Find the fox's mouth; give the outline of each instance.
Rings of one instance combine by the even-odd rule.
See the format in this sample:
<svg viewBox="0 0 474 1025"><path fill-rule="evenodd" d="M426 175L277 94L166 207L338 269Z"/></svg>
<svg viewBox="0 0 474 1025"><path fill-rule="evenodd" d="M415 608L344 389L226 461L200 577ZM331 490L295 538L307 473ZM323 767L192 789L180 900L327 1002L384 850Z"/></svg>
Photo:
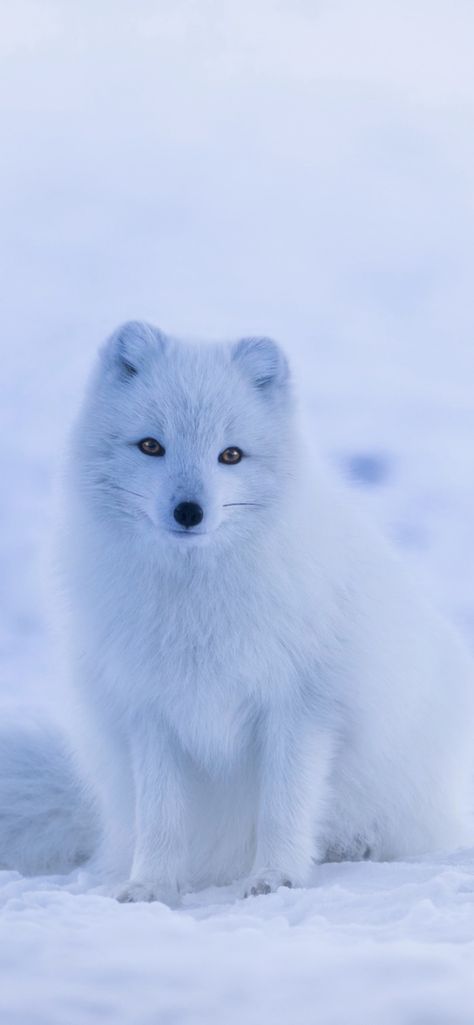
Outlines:
<svg viewBox="0 0 474 1025"><path fill-rule="evenodd" d="M178 537L185 538L195 538L206 537L209 532L207 531L198 531L191 528L185 529L187 528L180 529L170 528L168 532L173 535Z"/></svg>

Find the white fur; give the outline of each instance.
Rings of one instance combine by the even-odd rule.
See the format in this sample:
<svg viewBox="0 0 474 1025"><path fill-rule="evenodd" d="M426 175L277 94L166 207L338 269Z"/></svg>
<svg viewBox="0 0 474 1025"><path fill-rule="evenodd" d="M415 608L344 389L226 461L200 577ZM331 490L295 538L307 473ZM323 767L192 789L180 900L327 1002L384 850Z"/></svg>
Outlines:
<svg viewBox="0 0 474 1025"><path fill-rule="evenodd" d="M74 766L73 755L63 737L53 728L35 717L19 723L4 715L0 733L0 868L15 869L24 874L40 874L52 872L64 872L90 859L98 842L99 828L96 809L90 795L81 784Z"/></svg>
<svg viewBox="0 0 474 1025"><path fill-rule="evenodd" d="M287 364L277 345L266 339L250 339L235 345L191 346L166 337L146 324L127 324L115 334L102 351L74 431L69 460L68 501L62 559L71 612L70 636L78 709L76 739L81 765L99 805L103 833L94 864L123 899L176 899L179 890L243 878L242 892L262 892L286 882L304 885L315 859L395 858L462 843L472 838L471 804L474 671L472 661L453 632L417 598L396 557L354 509L354 502L302 450L296 433ZM172 514L177 502L194 500L205 510L202 524L180 535ZM165 457L146 456L136 445L144 437L156 437L166 448ZM228 446L240 446L246 457L235 466L218 463L218 454Z"/></svg>

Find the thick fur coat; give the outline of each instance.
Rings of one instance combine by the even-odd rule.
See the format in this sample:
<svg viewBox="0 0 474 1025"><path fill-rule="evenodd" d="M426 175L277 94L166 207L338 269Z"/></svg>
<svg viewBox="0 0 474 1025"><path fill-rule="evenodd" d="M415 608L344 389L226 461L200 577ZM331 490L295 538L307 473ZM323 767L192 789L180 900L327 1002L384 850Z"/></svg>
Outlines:
<svg viewBox="0 0 474 1025"><path fill-rule="evenodd" d="M234 344L199 346L178 342L146 324L130 323L118 330L101 351L71 440L61 562L67 595L72 676L77 705L74 736L78 774L86 783L85 797L69 771L57 793L56 827L36 869L57 867L68 822L60 807L83 809L70 824L83 858L88 820L93 867L122 900L161 899L173 904L182 890L241 879L242 893L262 893L282 885L305 885L313 863L326 859L398 858L471 840L474 663L453 631L417 597L397 558L354 508L354 500L319 468L311 445L302 450L296 429L288 365L279 347L268 339L246 339ZM35 841L23 815L9 746L4 744L9 768L0 787L0 807L16 799L16 820L5 818L0 861L31 871ZM203 514L195 525L179 523L174 512L182 502ZM37 770L38 809L47 804L45 775ZM218 458L227 451L241 453L235 463ZM157 453L139 446L146 439L159 444Z"/></svg>

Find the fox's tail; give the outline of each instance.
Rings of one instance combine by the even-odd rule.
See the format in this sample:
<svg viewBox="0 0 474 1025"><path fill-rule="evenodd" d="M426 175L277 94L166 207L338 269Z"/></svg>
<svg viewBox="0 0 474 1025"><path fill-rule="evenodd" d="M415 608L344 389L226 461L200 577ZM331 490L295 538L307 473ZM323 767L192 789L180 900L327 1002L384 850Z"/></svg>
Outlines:
<svg viewBox="0 0 474 1025"><path fill-rule="evenodd" d="M51 727L32 721L24 725L7 723L0 728L0 868L17 870L23 874L62 873L87 860L96 847L98 831L97 819L92 801L81 784L66 742Z"/></svg>

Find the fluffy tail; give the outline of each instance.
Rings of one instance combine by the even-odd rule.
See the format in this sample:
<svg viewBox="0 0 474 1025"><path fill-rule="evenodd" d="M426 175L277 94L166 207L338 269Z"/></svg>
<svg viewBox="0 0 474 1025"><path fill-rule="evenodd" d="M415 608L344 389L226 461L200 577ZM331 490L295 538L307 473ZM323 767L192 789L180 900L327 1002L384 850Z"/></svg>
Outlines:
<svg viewBox="0 0 474 1025"><path fill-rule="evenodd" d="M15 869L25 875L66 872L89 858L96 846L98 831L97 819L92 802L81 785L74 767L74 762L65 742L52 728L33 722L22 725L2 725L0 732L0 868Z"/></svg>

